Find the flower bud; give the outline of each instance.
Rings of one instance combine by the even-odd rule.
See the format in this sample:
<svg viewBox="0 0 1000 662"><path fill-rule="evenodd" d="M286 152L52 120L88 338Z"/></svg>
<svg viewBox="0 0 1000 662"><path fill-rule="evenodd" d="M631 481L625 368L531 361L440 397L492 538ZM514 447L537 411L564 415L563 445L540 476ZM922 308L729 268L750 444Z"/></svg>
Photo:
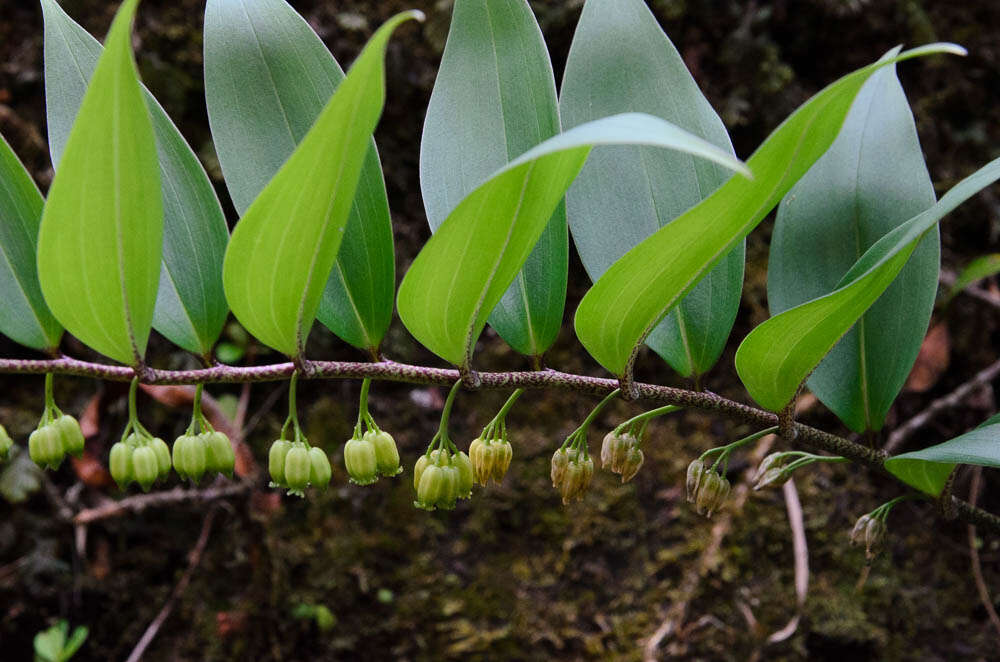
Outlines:
<svg viewBox="0 0 1000 662"><path fill-rule="evenodd" d="M551 468L550 475L553 487L559 489L565 478L570 461L575 459L578 452L574 449L557 449L553 454L551 462Z"/></svg>
<svg viewBox="0 0 1000 662"><path fill-rule="evenodd" d="M495 482L499 484L503 480L512 460L512 448L508 440L504 439L494 440L490 445L494 453L492 473L492 477Z"/></svg>
<svg viewBox="0 0 1000 662"><path fill-rule="evenodd" d="M473 470L474 480L476 483L485 486L487 482L492 475L493 466L495 455L492 445L487 443L482 438L478 437L471 442L468 453Z"/></svg>
<svg viewBox="0 0 1000 662"><path fill-rule="evenodd" d="M169 473L172 465L170 449L166 443L159 437L151 439L150 446L157 458L158 474L160 478L166 477Z"/></svg>
<svg viewBox="0 0 1000 662"><path fill-rule="evenodd" d="M445 486L438 498L437 507L443 510L450 510L455 507L455 503L459 498L458 490L460 477L458 471L458 467L450 464L441 468L442 475L444 476Z"/></svg>
<svg viewBox="0 0 1000 662"><path fill-rule="evenodd" d="M727 479L711 470L704 472L696 497L695 507L698 513L710 518L726 501L729 495L731 487Z"/></svg>
<svg viewBox="0 0 1000 662"><path fill-rule="evenodd" d="M278 439L273 442L269 451L269 457L268 468L272 487L278 487L285 486L284 469L285 471L285 460L288 452L291 448L291 442L284 439Z"/></svg>
<svg viewBox="0 0 1000 662"><path fill-rule="evenodd" d="M311 447L309 450L310 472L310 483L315 487L324 491L328 488L332 475L332 469L326 453L321 449L317 447Z"/></svg>
<svg viewBox="0 0 1000 662"><path fill-rule="evenodd" d="M65 452L79 458L84 451L85 441L79 424L75 418L69 415L64 414L52 423L59 432Z"/></svg>
<svg viewBox="0 0 1000 662"><path fill-rule="evenodd" d="M790 479L791 475L784 467L777 466L767 470L757 478L753 488L756 491L769 487L780 487Z"/></svg>
<svg viewBox="0 0 1000 662"><path fill-rule="evenodd" d="M686 498L689 503L695 503L697 498L703 477L707 472L704 462L700 459L696 459L690 463L687 470L686 485Z"/></svg>
<svg viewBox="0 0 1000 662"><path fill-rule="evenodd" d="M755 483L759 482L764 475L769 471L776 468L780 469L785 463L785 457L783 453L770 453L761 461L753 477Z"/></svg>
<svg viewBox="0 0 1000 662"><path fill-rule="evenodd" d="M29 455L40 467L58 468L64 457L64 448L60 431L51 422L32 432L29 438Z"/></svg>
<svg viewBox="0 0 1000 662"><path fill-rule="evenodd" d="M869 521L873 518L867 513L859 517L849 535L850 541L852 545L856 545L860 544L864 541L866 529Z"/></svg>
<svg viewBox="0 0 1000 662"><path fill-rule="evenodd" d="M628 450L621 471L621 482L624 483L628 482L633 478L644 463L644 455L642 450L636 445L631 445Z"/></svg>
<svg viewBox="0 0 1000 662"><path fill-rule="evenodd" d="M887 527L884 519L877 517L871 517L866 524L864 537L866 552L866 558L870 561L876 557L884 547L887 534Z"/></svg>
<svg viewBox="0 0 1000 662"><path fill-rule="evenodd" d="M375 448L371 441L365 438L358 439L354 438L347 441L344 450L344 462L350 477L350 481L359 485L367 485L375 482L378 477L378 463Z"/></svg>
<svg viewBox="0 0 1000 662"><path fill-rule="evenodd" d="M186 478L197 484L205 472L207 464L207 455L204 441L200 436L192 435L183 435L175 441L173 449L173 464L177 472L182 478Z"/></svg>
<svg viewBox="0 0 1000 662"><path fill-rule="evenodd" d="M199 434L206 449L206 469L211 472L216 472L232 478L235 461L235 455L230 440L224 433L216 431Z"/></svg>
<svg viewBox="0 0 1000 662"><path fill-rule="evenodd" d="M570 460L563 476L559 489L564 504L568 504L572 500L581 500L584 494L589 488L593 474L594 466L592 458L581 459L577 457Z"/></svg>
<svg viewBox="0 0 1000 662"><path fill-rule="evenodd" d="M421 473L419 484L417 488L417 498L413 505L426 510L433 510L437 505L443 494L447 493L448 486L444 468L435 464L428 463Z"/></svg>
<svg viewBox="0 0 1000 662"><path fill-rule="evenodd" d="M119 489L124 490L133 479L132 457L133 451L132 447L127 443L119 441L112 446L109 457L109 470Z"/></svg>
<svg viewBox="0 0 1000 662"><path fill-rule="evenodd" d="M13 445L13 441L4 427L0 424L0 460L5 460L8 456L9 452Z"/></svg>
<svg viewBox="0 0 1000 662"><path fill-rule="evenodd" d="M150 446L144 445L134 450L132 454L132 461L134 478L139 484L143 491L147 492L159 475L159 466L157 457L155 452Z"/></svg>
<svg viewBox="0 0 1000 662"><path fill-rule="evenodd" d="M452 466L457 472L457 494L458 498L470 498L473 484L473 470L470 458L467 454L461 451L451 457Z"/></svg>
<svg viewBox="0 0 1000 662"><path fill-rule="evenodd" d="M311 466L308 447L304 443L298 442L293 444L286 454L284 464L284 482L290 493L300 496L304 496L304 491L309 485Z"/></svg>
<svg viewBox="0 0 1000 662"><path fill-rule="evenodd" d="M421 478L424 471L428 466L437 464L441 454L441 450L435 449L428 454L426 453L420 456L416 462L414 468L414 490L418 490Z"/></svg>
<svg viewBox="0 0 1000 662"><path fill-rule="evenodd" d="M392 436L386 432L381 430L376 432L369 430L363 437L373 445L375 454L378 474L388 477L394 476L402 471L397 446Z"/></svg>

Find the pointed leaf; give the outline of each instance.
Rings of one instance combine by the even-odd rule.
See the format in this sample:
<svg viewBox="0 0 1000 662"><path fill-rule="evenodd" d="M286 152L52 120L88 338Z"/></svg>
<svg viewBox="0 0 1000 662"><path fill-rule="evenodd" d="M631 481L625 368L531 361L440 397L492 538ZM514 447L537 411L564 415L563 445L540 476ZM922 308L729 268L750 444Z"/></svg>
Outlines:
<svg viewBox="0 0 1000 662"><path fill-rule="evenodd" d="M832 143L858 90L875 71L892 62L939 52L965 53L958 45L936 44L906 51L892 60L879 61L845 76L818 93L786 119L747 161L754 179L732 178L705 200L639 244L611 266L584 297L576 313L575 324L578 337L592 356L611 372L623 376L642 341L659 322L724 256L735 248Z"/></svg>
<svg viewBox="0 0 1000 662"><path fill-rule="evenodd" d="M120 7L108 35L106 47L91 78L68 139L44 209L38 241L38 261L41 289L51 310L68 331L95 350L115 360L131 365L142 360L150 330L160 274L163 226L162 193L152 124L140 87L130 45L130 30L138 0L127 0Z"/></svg>
<svg viewBox="0 0 1000 662"><path fill-rule="evenodd" d="M895 456L886 460L885 466L888 471L908 485L933 496L939 496L956 464L967 464L998 468L1000 463L1000 414L995 414L971 431L944 443L920 450Z"/></svg>
<svg viewBox="0 0 1000 662"><path fill-rule="evenodd" d="M162 107L148 91L143 88L157 143L164 212L163 262L152 326L178 346L200 355L208 355L219 335L228 313L221 280L222 259L229 234L224 215L211 183L196 156ZM58 165L90 77L102 52L102 45L65 13L54 0L41 0L44 20L45 79L50 152L54 164Z"/></svg>
<svg viewBox="0 0 1000 662"><path fill-rule="evenodd" d="M766 321L751 332L736 351L736 366L740 377L752 397L764 408L777 412L792 400L800 385L829 351L894 280L919 244L930 233L936 231L936 223L963 202L1000 178L1000 159L996 159L961 181L929 209L892 230L872 246L850 269L832 293L786 311Z"/></svg>
<svg viewBox="0 0 1000 662"><path fill-rule="evenodd" d="M486 323L486 318L520 270L570 184L583 165L592 146L612 144L643 144L684 151L746 173L741 163L725 151L658 118L641 114L622 114L585 124L549 139L514 160L462 200L418 255L401 284L397 301L400 318L418 341L443 359L468 367L475 342Z"/></svg>
<svg viewBox="0 0 1000 662"><path fill-rule="evenodd" d="M568 57L559 103L565 127L622 112L642 112L663 118L731 153L732 147L724 125L698 87L675 48L642 0L587 0ZM645 147L605 147L595 149L566 197L570 228L585 268L595 282L619 257L658 229L665 226L718 188L732 174L719 166L685 154ZM743 279L744 245L741 241L646 338L646 343L683 376L706 372L715 363L726 343L739 306Z"/></svg>
<svg viewBox="0 0 1000 662"><path fill-rule="evenodd" d="M296 150L248 208L233 233L224 262L224 288L233 312L250 333L276 350L295 356L300 355L315 317L320 298L336 260L373 132L382 111L385 97L384 54L391 32L402 22L423 15L414 11L394 16L375 33Z"/></svg>
<svg viewBox="0 0 1000 662"><path fill-rule="evenodd" d="M931 206L936 201L907 100L892 65L874 74L859 93L834 144L785 197L779 208L771 243L768 277L768 300L773 315L831 292L850 267L883 235ZM938 233L932 230L921 243L894 282L831 351L808 379L809 389L845 423L856 432L881 429L890 406L899 393L915 361L928 325L938 287L939 253Z"/></svg>
<svg viewBox="0 0 1000 662"><path fill-rule="evenodd" d="M43 208L43 198L28 173L6 141L0 135L0 332L23 345L41 350L53 350L57 348L62 334L62 328L44 301L38 280L36 255L38 230Z"/></svg>
<svg viewBox="0 0 1000 662"><path fill-rule="evenodd" d="M560 131L554 76L543 37L526 0L456 0L450 30L424 123L420 163L421 186L428 220L434 232L461 200L507 162ZM568 243L564 205L558 205L534 250L488 321L518 353L539 356L552 345L561 326L565 299L568 262Z"/></svg>
<svg viewBox="0 0 1000 662"><path fill-rule="evenodd" d="M310 26L283 0L208 0L205 17L205 86L210 125L226 183L238 213L243 214L308 132L345 74ZM369 143L342 244L320 303L316 317L339 337L358 348L376 350L391 322L395 279L392 230L381 168L373 140Z"/></svg>
<svg viewBox="0 0 1000 662"><path fill-rule="evenodd" d="M946 300L949 300L970 285L978 281L999 273L1000 273L1000 253L994 253L976 258L965 267L959 274L948 293Z"/></svg>

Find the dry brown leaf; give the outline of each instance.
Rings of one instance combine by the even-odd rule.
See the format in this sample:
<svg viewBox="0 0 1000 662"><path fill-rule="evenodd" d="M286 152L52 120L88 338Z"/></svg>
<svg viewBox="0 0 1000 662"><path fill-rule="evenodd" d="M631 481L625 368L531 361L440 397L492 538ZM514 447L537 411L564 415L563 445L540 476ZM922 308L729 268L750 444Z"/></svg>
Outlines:
<svg viewBox="0 0 1000 662"><path fill-rule="evenodd" d="M946 322L936 322L929 330L922 344L914 366L905 384L904 389L911 392L925 392L934 386L949 366L950 358L950 339Z"/></svg>

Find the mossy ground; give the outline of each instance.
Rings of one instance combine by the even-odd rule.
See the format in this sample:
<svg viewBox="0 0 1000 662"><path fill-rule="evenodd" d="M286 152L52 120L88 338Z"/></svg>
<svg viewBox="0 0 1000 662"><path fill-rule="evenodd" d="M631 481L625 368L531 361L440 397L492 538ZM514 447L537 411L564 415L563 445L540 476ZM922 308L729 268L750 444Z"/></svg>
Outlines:
<svg viewBox="0 0 1000 662"><path fill-rule="evenodd" d="M365 489L347 484L339 454L356 408L357 383L304 383L300 398L309 438L332 454L334 486L325 494L275 500L262 491L223 505L200 567L147 654L146 660L640 660L642 644L681 596L684 579L697 568L714 523L697 517L682 498L683 469L694 456L751 430L694 412L676 415L650 426L646 464L633 483L623 486L601 471L585 501L564 508L547 480L550 452L595 404L590 398L560 392L530 393L517 404L509 420L516 456L507 479L446 513L415 510L408 470L435 430L437 412L426 389L376 383L371 411L398 441L408 472ZM900 492L892 481L851 466L835 466L806 471L797 478L809 546L810 586L800 626L788 641L765 647L762 640L795 615L791 534L780 492L757 493L735 516L714 562L697 583L681 633L664 641L661 655L694 660L743 660L762 653L770 660L996 660L998 644L974 589L964 526L935 519L931 505L904 503L891 515L891 542L858 591L864 553L846 543L854 518ZM995 155L1000 144L999 9L994 3L850 2L695 3L667 0L651 3L733 134L738 153L744 156L809 93L894 46L947 38L969 47L969 59L943 58L902 66L899 71L912 102L932 175L942 190ZM91 526L84 559L73 554L73 529L56 518L50 500L40 492L21 506L0 505L0 658L28 659L32 635L57 616L92 628L79 660L124 659L175 587L207 508L181 504ZM447 30L448 2L328 2L295 2L343 62L349 62L372 27L398 9L418 5L430 14L424 29L406 28L389 50L389 105L377 134L390 193L401 273L427 236L416 178L417 141L438 55ZM140 68L218 181L200 94L199 0L167 4L145 2L140 10ZM44 142L40 11L27 3L5 6L0 28L0 128L43 185L50 178ZM996 358L997 316L977 302L959 299L946 314L953 341L952 366L930 393L902 397L892 421L904 420ZM944 262L953 267L984 251L984 237L996 238L995 202L985 195L954 214L943 226ZM749 241L747 286L734 340L765 317L767 223ZM3 423L23 441L41 402L41 379L4 379ZM533 2L560 71L581 2ZM470 440L502 403L503 394L460 395L453 418L455 439ZM978 423L995 407L991 393L983 403L947 414L914 438L913 445L933 443ZM596 372L567 325L547 362L563 370ZM481 369L529 368L488 331L476 356ZM745 399L731 366L735 340L705 384L710 390ZM78 0L66 8L101 35L114 8L97 0ZM164 437L180 432L185 414L147 402L142 416ZM385 345L398 361L433 361L396 323ZM261 459L282 420L281 401L264 415L249 441ZM68 411L79 411L98 384L62 378L57 396ZM988 586L1000 592L1000 545L987 536L980 547ZM602 432L639 409L619 402L600 418L590 438L595 450ZM359 358L323 333L315 333L310 352L317 357ZM641 378L662 383L681 383L650 355L640 363ZM325 631L301 615L303 605L326 605L336 620ZM151 352L158 365L183 366L188 360L157 339ZM576 262L571 272L570 312L588 284ZM251 413L264 407L275 384L253 386ZM121 404L109 410L99 445L114 436ZM843 431L821 407L807 415L811 423ZM66 466L52 477L59 491L70 488L75 478ZM750 629L739 605L750 608L759 626ZM734 480L746 463L738 456L730 467ZM6 343L2 355L24 352ZM983 504L1000 510L995 494ZM121 389L107 386L114 402Z"/></svg>

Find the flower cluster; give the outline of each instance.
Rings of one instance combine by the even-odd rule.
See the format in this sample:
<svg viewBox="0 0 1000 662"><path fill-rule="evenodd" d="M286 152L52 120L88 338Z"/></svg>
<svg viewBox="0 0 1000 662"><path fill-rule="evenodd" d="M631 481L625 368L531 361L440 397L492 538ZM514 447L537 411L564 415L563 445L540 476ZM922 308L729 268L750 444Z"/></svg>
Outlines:
<svg viewBox="0 0 1000 662"><path fill-rule="evenodd" d="M556 450L552 457L550 475L553 487L558 490L565 505L574 500L579 501L590 487L594 470L594 463L587 452L586 443L581 447L560 448Z"/></svg>
<svg viewBox="0 0 1000 662"><path fill-rule="evenodd" d="M724 505L730 493L731 485L727 478L716 471L715 465L710 467L700 458L690 463L687 471L686 484L686 491L687 501L694 504L696 511L700 514L710 517Z"/></svg>
<svg viewBox="0 0 1000 662"><path fill-rule="evenodd" d="M40 422L38 428L30 434L28 443L29 453L32 460L41 467L58 468L67 454L78 456L82 454L84 447L84 438L78 422L71 416L57 411L53 417L47 409Z"/></svg>
<svg viewBox="0 0 1000 662"><path fill-rule="evenodd" d="M271 480L271 487L282 487L287 489L289 494L304 497L306 488L313 487L324 490L328 487L332 474L332 468L325 452L317 447L310 446L304 437L291 441L281 438L272 443L269 453L269 473Z"/></svg>
<svg viewBox="0 0 1000 662"><path fill-rule="evenodd" d="M640 447L640 439L631 432L620 432L616 429L605 436L602 444L601 457L602 468L610 469L613 473L621 475L621 483L629 482L636 474L644 462L644 455Z"/></svg>
<svg viewBox="0 0 1000 662"><path fill-rule="evenodd" d="M414 486L417 497L413 504L417 507L426 510L443 509L454 509L458 498L470 498L473 484L473 465L468 455L463 452L446 448L441 448L428 451L418 459L414 467Z"/></svg>
<svg viewBox="0 0 1000 662"><path fill-rule="evenodd" d="M172 465L170 449L162 439L151 435L143 429L138 432L127 432L123 439L112 446L109 459L110 473L120 489L124 490L132 482L137 482L144 491L148 491L154 482L168 476ZM204 471L205 459L202 455L202 470L199 475Z"/></svg>

